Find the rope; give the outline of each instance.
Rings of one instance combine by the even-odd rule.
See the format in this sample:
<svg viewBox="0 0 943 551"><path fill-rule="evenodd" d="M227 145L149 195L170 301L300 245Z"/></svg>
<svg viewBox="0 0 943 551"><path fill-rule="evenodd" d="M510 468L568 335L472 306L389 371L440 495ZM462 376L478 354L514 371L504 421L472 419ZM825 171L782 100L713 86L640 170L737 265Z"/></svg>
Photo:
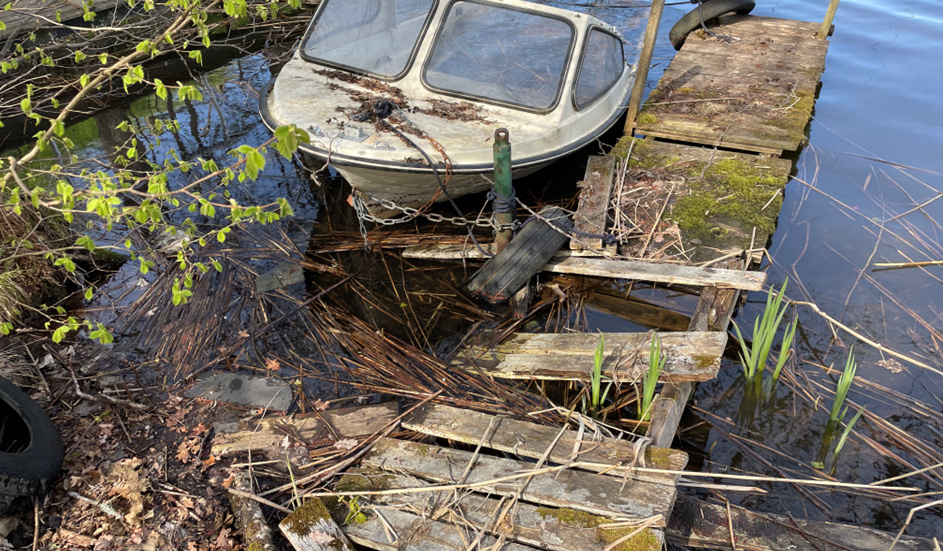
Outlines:
<svg viewBox="0 0 943 551"><path fill-rule="evenodd" d="M733 42L733 37L731 36L719 34L712 31L707 28L704 20L702 8L703 3L709 0L690 0L690 3L696 3L701 27L709 38L710 37L720 39L727 43Z"/></svg>

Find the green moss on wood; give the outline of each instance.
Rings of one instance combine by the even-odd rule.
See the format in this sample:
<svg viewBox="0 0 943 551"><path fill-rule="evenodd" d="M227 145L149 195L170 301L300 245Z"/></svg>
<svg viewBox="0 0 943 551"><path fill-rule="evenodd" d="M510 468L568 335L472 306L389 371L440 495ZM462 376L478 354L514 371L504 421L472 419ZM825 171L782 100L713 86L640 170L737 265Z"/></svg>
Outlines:
<svg viewBox="0 0 943 551"><path fill-rule="evenodd" d="M613 549L617 551L659 551L661 548L661 541L651 529L644 529L619 545ZM597 532L601 537L602 541L609 545L624 537L636 529L627 527L618 529L608 530L597 527Z"/></svg>
<svg viewBox="0 0 943 551"><path fill-rule="evenodd" d="M604 517L596 516L585 512L567 508L538 507L536 511L538 515L545 519L552 519L567 526L579 528L595 528L609 520Z"/></svg>
<svg viewBox="0 0 943 551"><path fill-rule="evenodd" d="M672 469L674 466L671 460L674 453L672 449L668 448L652 447L648 447L645 451L645 459L646 465L652 468L663 469Z"/></svg>
<svg viewBox="0 0 943 551"><path fill-rule="evenodd" d="M658 118L654 115L646 111L644 111L639 114L637 121L639 125L650 126L658 123Z"/></svg>
<svg viewBox="0 0 943 551"><path fill-rule="evenodd" d="M300 507L285 518L282 522L286 529L292 533L302 536L307 534L322 521L327 522L332 522L332 517L325 505L320 499L315 498L307 501Z"/></svg>
<svg viewBox="0 0 943 551"><path fill-rule="evenodd" d="M703 369L710 367L714 364L718 357L709 355L693 355L692 359L696 367Z"/></svg>

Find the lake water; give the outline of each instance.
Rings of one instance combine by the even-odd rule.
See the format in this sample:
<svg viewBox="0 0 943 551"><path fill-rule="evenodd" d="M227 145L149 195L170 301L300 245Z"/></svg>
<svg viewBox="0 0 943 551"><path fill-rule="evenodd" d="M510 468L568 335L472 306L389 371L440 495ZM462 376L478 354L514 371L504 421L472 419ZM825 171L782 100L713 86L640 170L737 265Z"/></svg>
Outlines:
<svg viewBox="0 0 943 551"><path fill-rule="evenodd" d="M795 359L789 364L772 403L751 417L740 412L741 383L738 367L731 362L716 380L700 385L693 401L704 413L693 412L685 418L680 440L692 457L692 467L713 472L737 471L775 476L778 470L801 479L817 474L809 466L818 449L838 374L824 371L830 364L840 370L853 344L859 380L850 393L854 413L862 405L874 416L860 420L833 470L838 481L868 483L934 464L943 454L943 363L940 352L943 347L943 265L891 270L876 268L878 262L943 261L940 239L943 228L943 114L943 3L925 0L884 3L868 0L844 0L839 8L807 145L796 158L796 179L787 186L780 222L769 246L770 259L764 266L777 289L788 277L788 297L813 305L848 329L829 323L806 304L792 311L801 320ZM224 157L227 150L243 142L256 146L270 137L255 111L255 92L271 77L266 57L257 55L238 60L202 78L206 101L189 104L159 102L153 97L139 99L129 107L71 126L70 136L95 156L106 156L115 143L113 122L129 115L143 125L174 110L184 128L178 133L163 132L161 139L186 157ZM768 494L729 494L729 500L758 510L846 522L895 531L903 524L909 508L934 498L894 504L860 495L819 490L806 494L785 485L756 484ZM293 236L303 238L319 213L319 203L299 165L270 156L260 184L239 192L263 191L262 203L278 196L290 197L299 216ZM827 0L759 1L754 14L819 22L825 14ZM667 6L649 84L652 88L674 53L666 37L669 29L692 5ZM620 26L628 39L636 42L645 22L638 9L603 7L585 8ZM943 538L943 512L938 507L918 512L907 534ZM943 490L943 468L900 482L931 492ZM102 291L120 297L140 277L130 267ZM742 327L752 323L766 297L756 292L737 318ZM605 316L590 318L597 329L621 329ZM888 348L883 351L853 336L849 330ZM575 175L582 174L582 166L569 166ZM103 322L114 319L102 311Z"/></svg>

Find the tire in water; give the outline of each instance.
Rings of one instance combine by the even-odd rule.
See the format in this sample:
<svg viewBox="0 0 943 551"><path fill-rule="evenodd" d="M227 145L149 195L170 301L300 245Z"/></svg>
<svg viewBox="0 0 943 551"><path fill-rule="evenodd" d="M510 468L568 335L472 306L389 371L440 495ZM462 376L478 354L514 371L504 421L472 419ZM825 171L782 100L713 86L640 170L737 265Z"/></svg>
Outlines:
<svg viewBox="0 0 943 551"><path fill-rule="evenodd" d="M59 431L46 413L39 405L7 379L0 377L0 514L28 501L28 497L47 492L60 470L63 460L63 447Z"/></svg>
<svg viewBox="0 0 943 551"><path fill-rule="evenodd" d="M701 17L698 12L702 9L704 23L732 11L738 14L747 14L755 8L755 0L706 0L702 4L683 16L672 28L669 33L669 38L675 50L680 50L688 34L701 26Z"/></svg>

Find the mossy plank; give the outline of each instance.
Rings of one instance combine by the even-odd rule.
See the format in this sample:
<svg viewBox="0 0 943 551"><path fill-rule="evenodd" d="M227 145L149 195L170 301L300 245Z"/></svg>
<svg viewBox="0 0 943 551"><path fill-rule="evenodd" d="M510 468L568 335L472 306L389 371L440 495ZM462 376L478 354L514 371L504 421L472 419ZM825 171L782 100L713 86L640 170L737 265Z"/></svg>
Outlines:
<svg viewBox="0 0 943 551"><path fill-rule="evenodd" d="M622 482L610 476L568 469L540 474L527 478L499 481L526 472L534 467L531 463L479 454L465 479L465 483L475 485L474 492L492 495L514 496L520 492L521 500L535 504L572 509L610 518L626 518L641 521L660 514L663 520L668 518L676 496L676 488L672 485L630 479L623 488ZM395 472L403 472L431 481L447 484L455 483L473 458L472 452L435 447L420 453L420 444L387 438L382 438L362 460L365 465ZM654 526L663 527L664 523L659 520Z"/></svg>
<svg viewBox="0 0 943 551"><path fill-rule="evenodd" d="M653 198L658 204L667 203L663 218L677 223L686 257L693 262L703 262L751 248L763 248L774 230L782 201L782 192L788 182L791 166L791 161L759 155L728 152L687 145L641 140L625 137L617 145L612 154L624 157L631 147L632 157L629 162L627 176L631 181L643 183L655 179L678 182L669 196ZM646 233L650 228L641 228Z"/></svg>
<svg viewBox="0 0 943 551"><path fill-rule="evenodd" d="M485 447L534 459L542 457L546 453L548 445L557 437L560 429L519 420L494 416L486 413L434 404L426 404L402 420L403 428L453 441L475 445L482 443ZM580 443L579 460L587 470L606 471L610 476L623 477L627 474L632 478L663 484L674 484L678 475L638 472L631 468L636 459L636 451L633 442L608 438L598 441ZM687 456L683 451L670 449L660 450L652 449L644 462L649 467L680 471L686 466ZM568 429L560 437L548 458L552 463L568 463L577 444L577 432ZM617 465L625 466L612 469Z"/></svg>
<svg viewBox="0 0 943 551"><path fill-rule="evenodd" d="M652 337L649 333L573 333L569 334L517 333L491 349L473 346L463 350L453 363L469 369L479 370L499 378L574 380L590 381L594 368L594 352L602 336L605 342L602 370L605 377L622 381L637 381L647 369ZM662 350L667 359L659 379L665 382L702 381L716 378L727 337L725 332L703 333L670 332L660 334Z"/></svg>
<svg viewBox="0 0 943 551"><path fill-rule="evenodd" d="M243 423L229 427L221 427L217 433L212 449L213 454L220 457L248 451L259 452L272 450L287 441L288 446L301 445L309 447L333 445L337 438L356 438L370 435L383 429L398 415L398 406L393 402L380 404L324 411L317 414L308 414L289 418L279 417L269 417L257 422Z"/></svg>
<svg viewBox="0 0 943 551"><path fill-rule="evenodd" d="M307 501L278 524L282 533L292 546L298 551L354 551L354 548L336 523L321 500L316 498Z"/></svg>
<svg viewBox="0 0 943 551"><path fill-rule="evenodd" d="M471 493L462 493L458 497L447 491L373 496L369 498L371 504L401 510L408 510L423 518L461 518L462 523L476 530L485 530L494 535L500 534L513 541L551 551L582 551L588 549L602 549L612 541L612 531L599 528L601 524L612 522L608 518L592 515L571 509L561 509L537 506L521 501L509 512L509 516L497 522L493 521L506 505L503 501ZM659 551L662 547L664 536L660 530L650 529L645 533L633 538L624 546L619 547L616 551ZM394 488L420 488L430 486L428 482L409 475L399 474L390 476ZM371 518L367 522L376 522Z"/></svg>

